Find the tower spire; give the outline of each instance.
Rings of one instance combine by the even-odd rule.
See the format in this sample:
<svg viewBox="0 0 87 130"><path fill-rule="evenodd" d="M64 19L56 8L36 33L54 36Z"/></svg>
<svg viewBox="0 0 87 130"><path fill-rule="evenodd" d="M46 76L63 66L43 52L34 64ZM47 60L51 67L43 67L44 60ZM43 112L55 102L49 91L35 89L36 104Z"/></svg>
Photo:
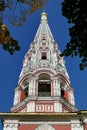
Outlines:
<svg viewBox="0 0 87 130"><path fill-rule="evenodd" d="M30 112L43 112L41 111L48 112L57 112L76 111L77 109L75 106L74 96L74 92L72 88L70 86L70 82L69 78L65 65L64 61L62 57L60 57L60 51L57 44L54 39L48 24L48 16L46 12L42 12L41 15L41 21L34 39L30 46L30 48L26 54L23 63L23 67L19 78L18 87L15 89L14 104L13 108L10 110L13 112L21 111ZM47 105L48 103L48 107Z"/></svg>

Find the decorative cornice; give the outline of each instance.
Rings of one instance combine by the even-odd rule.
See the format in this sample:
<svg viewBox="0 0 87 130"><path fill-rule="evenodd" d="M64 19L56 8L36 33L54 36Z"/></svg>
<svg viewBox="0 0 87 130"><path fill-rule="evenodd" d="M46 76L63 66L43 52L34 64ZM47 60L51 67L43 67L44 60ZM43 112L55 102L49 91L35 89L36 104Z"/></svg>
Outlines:
<svg viewBox="0 0 87 130"><path fill-rule="evenodd" d="M55 123L58 122L57 124L63 124L61 123L66 124L71 124L72 121L80 121L81 117L84 119L85 123L87 123L85 119L87 119L87 110L83 111L81 111L80 110L81 116L80 118L78 114L79 112L80 111L75 112L65 112L51 113L3 113L5 112L1 113L0 112L0 116L2 120L2 124L4 121L4 120L8 120L12 122L14 120L20 121L17 123L19 124L24 122L26 123L27 121L29 125L29 122L45 122L43 121L47 122L45 121L50 122L52 122L52 125L55 121Z"/></svg>
<svg viewBox="0 0 87 130"><path fill-rule="evenodd" d="M73 118L71 117L78 117L78 113L79 111L76 112L63 112L49 113L35 113L37 112L33 113L30 113L26 112L22 113L22 112L17 113L9 112L5 113L7 112L2 112L0 113L0 117L4 117L15 116L16 117L17 116L21 116L19 117L24 116L58 116L58 118L61 117L63 118L64 117L68 118L67 117ZM81 110L80 112L84 117L84 115L87 116L87 110Z"/></svg>

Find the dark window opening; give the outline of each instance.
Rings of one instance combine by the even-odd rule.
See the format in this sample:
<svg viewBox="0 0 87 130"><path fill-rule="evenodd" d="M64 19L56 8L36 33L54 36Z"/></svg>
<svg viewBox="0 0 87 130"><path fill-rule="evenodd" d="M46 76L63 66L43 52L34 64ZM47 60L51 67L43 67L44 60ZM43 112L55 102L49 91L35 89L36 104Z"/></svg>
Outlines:
<svg viewBox="0 0 87 130"><path fill-rule="evenodd" d="M64 97L65 93L63 89L61 89L61 96Z"/></svg>
<svg viewBox="0 0 87 130"><path fill-rule="evenodd" d="M46 38L44 37L41 39L46 41Z"/></svg>
<svg viewBox="0 0 87 130"><path fill-rule="evenodd" d="M43 82L39 82L39 85L38 96L51 96L51 89L50 84Z"/></svg>
<svg viewBox="0 0 87 130"><path fill-rule="evenodd" d="M24 80L21 86L21 92L20 101L21 101L28 97L28 90L29 86L28 88L29 84L29 79L28 78Z"/></svg>
<svg viewBox="0 0 87 130"><path fill-rule="evenodd" d="M29 85L28 80L27 78L23 83L23 88L26 98L28 95L28 83Z"/></svg>
<svg viewBox="0 0 87 130"><path fill-rule="evenodd" d="M43 41L42 45L46 45L45 41L44 43Z"/></svg>
<svg viewBox="0 0 87 130"><path fill-rule="evenodd" d="M66 98L64 97L65 95L65 83L63 81L60 83L61 93L61 97Z"/></svg>
<svg viewBox="0 0 87 130"><path fill-rule="evenodd" d="M28 87L26 87L24 91L25 91L25 95L28 96Z"/></svg>
<svg viewBox="0 0 87 130"><path fill-rule="evenodd" d="M42 53L42 60L43 60L47 59L46 54L47 53Z"/></svg>
<svg viewBox="0 0 87 130"><path fill-rule="evenodd" d="M50 80L48 75L44 74L39 77L38 90L38 96L47 96L45 97L50 96L51 96L51 85Z"/></svg>

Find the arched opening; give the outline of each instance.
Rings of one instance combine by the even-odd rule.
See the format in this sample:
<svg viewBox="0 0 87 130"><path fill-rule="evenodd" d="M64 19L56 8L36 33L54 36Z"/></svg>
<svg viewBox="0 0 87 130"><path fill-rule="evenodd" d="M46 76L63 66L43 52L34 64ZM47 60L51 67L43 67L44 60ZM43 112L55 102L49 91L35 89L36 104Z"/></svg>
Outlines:
<svg viewBox="0 0 87 130"><path fill-rule="evenodd" d="M70 91L69 86L67 86L66 82L61 79L60 84L60 89L61 97L68 102L71 101L69 99L69 95Z"/></svg>
<svg viewBox="0 0 87 130"><path fill-rule="evenodd" d="M26 80L24 80L21 86L20 101L21 101L28 97L28 93L29 83L27 78Z"/></svg>
<svg viewBox="0 0 87 130"><path fill-rule="evenodd" d="M40 125L34 130L55 130L52 126L46 123L44 123Z"/></svg>
<svg viewBox="0 0 87 130"><path fill-rule="evenodd" d="M65 83L66 82L62 81L60 83L61 94L61 98L62 96L64 99L65 93Z"/></svg>
<svg viewBox="0 0 87 130"><path fill-rule="evenodd" d="M46 96L51 96L51 85L50 76L46 74L42 74L40 75L39 75L38 88L38 96L45 96L48 97Z"/></svg>
<svg viewBox="0 0 87 130"><path fill-rule="evenodd" d="M46 60L47 58L45 51L44 53L43 51L42 56L42 60Z"/></svg>
<svg viewBox="0 0 87 130"><path fill-rule="evenodd" d="M22 86L24 91L25 91L25 95L28 96L28 92L29 82L27 78L24 82L23 80Z"/></svg>

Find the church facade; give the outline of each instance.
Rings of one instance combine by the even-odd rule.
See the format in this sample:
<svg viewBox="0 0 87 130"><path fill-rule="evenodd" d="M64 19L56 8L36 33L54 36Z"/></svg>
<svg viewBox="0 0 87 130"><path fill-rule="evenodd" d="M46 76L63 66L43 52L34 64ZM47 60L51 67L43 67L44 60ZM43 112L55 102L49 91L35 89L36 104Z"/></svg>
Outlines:
<svg viewBox="0 0 87 130"><path fill-rule="evenodd" d="M30 48L26 54L24 58L23 65L19 78L18 85L15 89L13 106L11 109L10 113L0 113L3 125L3 130L86 130L87 128L87 111L78 111L78 110L75 105L74 91L72 87L71 86L68 73L66 69L65 63L63 57L60 57L60 53L61 53L56 42L55 41L48 24L48 16L44 11L41 15L41 21L34 39L30 46Z"/></svg>

